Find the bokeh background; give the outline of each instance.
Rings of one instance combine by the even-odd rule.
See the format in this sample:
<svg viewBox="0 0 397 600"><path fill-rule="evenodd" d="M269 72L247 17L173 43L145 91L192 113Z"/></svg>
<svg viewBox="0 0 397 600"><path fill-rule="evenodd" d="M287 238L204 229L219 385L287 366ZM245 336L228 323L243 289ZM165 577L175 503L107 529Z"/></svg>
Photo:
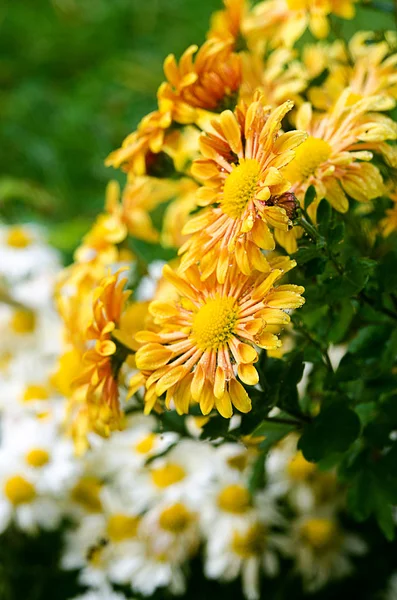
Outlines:
<svg viewBox="0 0 397 600"><path fill-rule="evenodd" d="M222 6L220 0L4 0L0 5L0 217L13 221L33 219L51 223L50 241L64 252L65 260L70 260L73 250L103 204L105 184L111 178L124 178L121 173L104 167L103 162L109 152L119 146L126 135L132 131L142 116L155 108L156 90L163 78L162 62L170 51L179 56L189 44L204 42L211 13ZM339 21L340 33L350 35L357 29L393 28L393 15L366 7L360 9L354 22ZM392 0L384 0L383 4L392 6Z"/></svg>

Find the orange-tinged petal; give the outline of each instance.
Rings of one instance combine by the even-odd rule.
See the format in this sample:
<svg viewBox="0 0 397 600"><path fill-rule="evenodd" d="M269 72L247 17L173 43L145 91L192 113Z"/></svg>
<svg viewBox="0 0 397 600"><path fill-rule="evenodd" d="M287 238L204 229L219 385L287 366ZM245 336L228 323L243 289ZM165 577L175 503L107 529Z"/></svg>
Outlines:
<svg viewBox="0 0 397 600"><path fill-rule="evenodd" d="M177 383L186 373L186 369L182 366L179 366L172 368L165 374L159 379L156 385L156 393L159 397L166 391Z"/></svg>
<svg viewBox="0 0 397 600"><path fill-rule="evenodd" d="M220 398L225 394L226 377L224 369L220 366L218 365L216 369L215 375L214 386L214 393L216 398Z"/></svg>

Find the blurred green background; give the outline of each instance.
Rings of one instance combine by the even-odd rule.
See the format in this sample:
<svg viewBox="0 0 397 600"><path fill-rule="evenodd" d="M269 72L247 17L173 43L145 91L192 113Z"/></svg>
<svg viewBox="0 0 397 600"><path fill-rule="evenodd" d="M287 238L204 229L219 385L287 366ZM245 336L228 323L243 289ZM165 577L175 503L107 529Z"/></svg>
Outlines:
<svg viewBox="0 0 397 600"><path fill-rule="evenodd" d="M178 57L190 43L200 43L204 40L211 13L222 6L222 0L4 0L0 4L0 216L12 221L36 219L51 223L51 240L71 258L71 252L103 204L106 181L113 177L124 178L121 173L104 167L103 162L110 151L118 147L126 135L133 130L141 117L155 107L155 92L163 78L162 63L167 53L174 52ZM393 28L393 15L362 8L354 22L337 21L335 25L344 34L352 34L356 28Z"/></svg>
<svg viewBox="0 0 397 600"><path fill-rule="evenodd" d="M163 78L162 65L165 56L172 51L179 56L189 44L204 40L211 12L221 6L221 0L11 0L0 5L0 213L12 220L27 219L33 216L56 222L57 242L66 249L77 241L103 203L105 183L112 177L120 177L117 171L104 168L103 161L109 152L119 146L126 135L133 130L140 118L155 107L157 87Z"/></svg>

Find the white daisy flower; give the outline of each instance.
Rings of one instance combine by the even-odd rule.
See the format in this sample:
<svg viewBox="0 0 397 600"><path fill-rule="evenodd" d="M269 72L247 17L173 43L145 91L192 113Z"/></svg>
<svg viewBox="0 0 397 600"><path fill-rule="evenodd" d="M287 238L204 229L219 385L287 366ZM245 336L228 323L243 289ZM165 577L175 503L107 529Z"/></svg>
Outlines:
<svg viewBox="0 0 397 600"><path fill-rule="evenodd" d="M75 458L72 442L61 434L57 423L50 419L40 419L26 416L17 421L4 420L2 452L6 455L14 457L24 465L39 494L49 494L61 496L75 483L81 466ZM18 435L14 435L17 426Z"/></svg>
<svg viewBox="0 0 397 600"><path fill-rule="evenodd" d="M1 450L0 455L0 532L4 531L12 521L20 529L28 533L36 533L40 528L50 530L59 527L62 516L62 512L59 502L49 496L40 495L30 469L20 461Z"/></svg>
<svg viewBox="0 0 397 600"><path fill-rule="evenodd" d="M208 444L191 440L182 440L164 456L155 459L135 474L133 485L131 483L131 472L127 469L121 473L118 479L120 483L126 490L129 499L137 510L144 510L163 499L174 500L178 499L187 501L194 506L200 506L201 501L205 494L209 483L213 477L213 461L214 449Z"/></svg>
<svg viewBox="0 0 397 600"><path fill-rule="evenodd" d="M127 600L124 594L114 591L111 586L106 584L94 590L91 590L83 594L73 598L72 600Z"/></svg>
<svg viewBox="0 0 397 600"><path fill-rule="evenodd" d="M119 473L130 472L143 466L147 460L159 454L163 454L168 448L178 440L179 436L175 432L154 433L156 422L155 418L151 416L138 415L128 418L124 430L114 432L111 437L105 444L97 445L97 453L101 460L102 464L102 472L107 475L116 475Z"/></svg>
<svg viewBox="0 0 397 600"><path fill-rule="evenodd" d="M316 465L306 460L301 451L297 450L298 436L292 433L270 451L266 460L266 471L268 479L268 489L270 494L277 498L286 496L294 510L304 513L312 511L317 505L329 504L335 506L335 502L343 502L343 495L337 481L336 473L320 471Z"/></svg>
<svg viewBox="0 0 397 600"><path fill-rule="evenodd" d="M367 549L365 542L359 536L343 531L334 514L327 510L323 510L299 517L292 524L291 535L278 543L283 552L295 559L296 567L303 579L307 591L314 592L326 585L330 580L343 578L349 575L353 569L351 557L363 555Z"/></svg>
<svg viewBox="0 0 397 600"><path fill-rule="evenodd" d="M39 227L33 224L9 226L0 225L0 275L14 282L23 278L43 272L55 271L59 270L60 261L58 253L45 242L43 232Z"/></svg>
<svg viewBox="0 0 397 600"><path fill-rule="evenodd" d="M262 572L271 577L277 575L279 567L277 552L277 538L266 525L259 520L258 515L255 517L251 516L244 525L240 520L229 531L228 537L219 537L215 534L209 536L206 548L205 575L210 579L229 581L236 579L239 575L241 576L244 595L249 600L260 600L260 584Z"/></svg>

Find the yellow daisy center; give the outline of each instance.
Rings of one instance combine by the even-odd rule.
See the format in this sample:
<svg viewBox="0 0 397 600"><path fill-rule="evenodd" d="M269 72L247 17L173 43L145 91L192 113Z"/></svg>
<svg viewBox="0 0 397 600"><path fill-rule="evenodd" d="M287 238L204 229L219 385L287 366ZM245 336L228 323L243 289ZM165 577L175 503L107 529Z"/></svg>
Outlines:
<svg viewBox="0 0 397 600"><path fill-rule="evenodd" d="M50 397L47 389L44 385L36 384L30 384L25 387L23 397L23 401L26 402L37 400L46 400Z"/></svg>
<svg viewBox="0 0 397 600"><path fill-rule="evenodd" d="M213 349L217 349L227 343L233 335L237 319L237 311L235 305L236 303L234 298L225 298L217 297L210 300L200 308L193 320L192 330L197 346L202 350Z"/></svg>
<svg viewBox="0 0 397 600"><path fill-rule="evenodd" d="M316 469L316 465L307 461L303 456L303 455L299 450L290 460L287 466L287 471L288 475L292 480L301 482L307 480L314 473Z"/></svg>
<svg viewBox="0 0 397 600"><path fill-rule="evenodd" d="M260 524L256 524L248 529L248 531L244 533L235 532L232 541L232 550L238 555L243 558L248 558L262 554L266 545L266 528Z"/></svg>
<svg viewBox="0 0 397 600"><path fill-rule="evenodd" d="M107 525L107 534L110 540L114 542L119 542L136 536L137 530L139 523L139 517L135 516L131 516L122 514L115 514L109 517Z"/></svg>
<svg viewBox="0 0 397 600"><path fill-rule="evenodd" d="M238 484L233 484L224 488L219 494L217 500L218 505L223 511L235 514L241 514L247 512L251 505L249 492L246 488Z"/></svg>
<svg viewBox="0 0 397 600"><path fill-rule="evenodd" d="M22 310L18 309L14 311L14 312L10 322L10 326L13 331L17 334L25 334L33 332L35 327L35 316L33 312L26 310Z"/></svg>
<svg viewBox="0 0 397 600"><path fill-rule="evenodd" d="M36 468L40 468L49 462L50 457L49 453L45 450L41 448L36 448L29 451L25 456L25 460L28 465Z"/></svg>
<svg viewBox="0 0 397 600"><path fill-rule="evenodd" d="M34 500L36 496L36 492L34 486L28 481L23 477L19 475L15 475L6 480L4 487L4 491L5 495L13 506L18 506L22 504L29 503Z"/></svg>
<svg viewBox="0 0 397 600"><path fill-rule="evenodd" d="M314 174L317 168L322 164L326 162L332 153L332 149L329 143L322 139L309 136L296 150L295 157L283 171L283 175L292 183L298 183L304 181Z"/></svg>
<svg viewBox="0 0 397 600"><path fill-rule="evenodd" d="M160 515L159 522L162 529L169 531L176 534L181 533L187 529L192 520L192 515L186 508L182 503L177 503L162 511Z"/></svg>
<svg viewBox="0 0 397 600"><path fill-rule="evenodd" d="M84 477L76 484L72 490L71 495L72 500L83 507L83 508L89 512L99 512L102 508L100 497L101 485L100 481L94 477Z"/></svg>
<svg viewBox="0 0 397 600"><path fill-rule="evenodd" d="M314 518L306 521L301 527L301 534L307 543L315 549L320 550L328 549L335 541L337 537L337 529L335 525L331 520L323 518Z"/></svg>
<svg viewBox="0 0 397 600"><path fill-rule="evenodd" d="M31 243L32 239L28 232L27 232L21 227L16 226L11 228L10 228L7 235L6 240L7 245L14 248L24 248L28 247Z"/></svg>
<svg viewBox="0 0 397 600"><path fill-rule="evenodd" d="M254 159L248 159L240 162L227 177L225 181L221 203L222 209L227 215L233 219L237 219L241 217L248 203L255 197L260 173L260 164Z"/></svg>
<svg viewBox="0 0 397 600"><path fill-rule="evenodd" d="M186 475L185 471L180 465L173 463L168 463L167 465L152 470L151 472L152 480L156 487L161 488L165 488L170 486L184 479Z"/></svg>
<svg viewBox="0 0 397 600"><path fill-rule="evenodd" d="M229 466L231 468L241 472L246 468L248 460L247 454L241 453L242 454L237 454L228 458L227 463Z"/></svg>
<svg viewBox="0 0 397 600"><path fill-rule="evenodd" d="M149 433L148 435L144 437L135 445L135 449L138 453L142 454L146 454L153 450L156 439L156 435L153 433Z"/></svg>

